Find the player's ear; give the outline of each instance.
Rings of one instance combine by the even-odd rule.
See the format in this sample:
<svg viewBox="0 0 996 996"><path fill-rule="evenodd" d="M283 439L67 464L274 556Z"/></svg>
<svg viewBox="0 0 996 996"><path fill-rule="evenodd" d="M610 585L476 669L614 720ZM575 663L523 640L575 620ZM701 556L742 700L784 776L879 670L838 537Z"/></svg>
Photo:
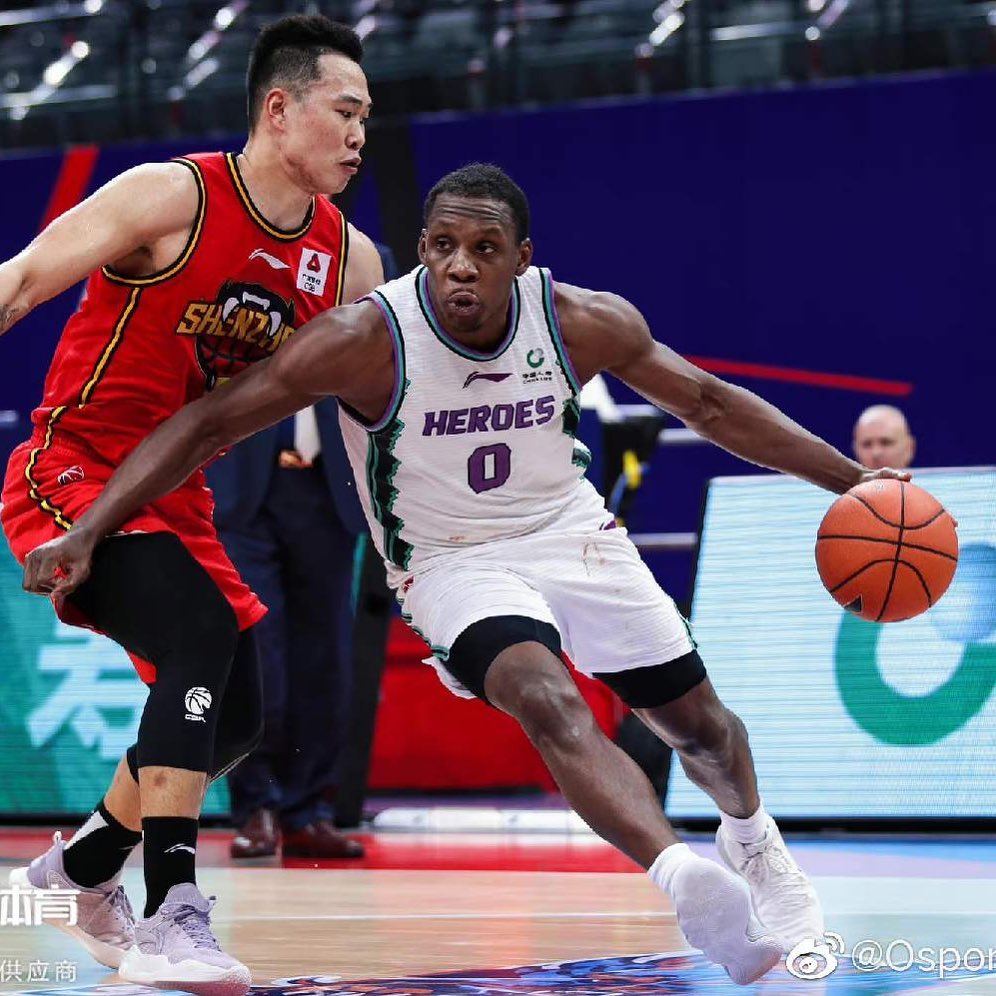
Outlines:
<svg viewBox="0 0 996 996"><path fill-rule="evenodd" d="M533 255L533 245L531 239L527 238L518 245L518 258L516 272L516 276L522 276L531 264Z"/></svg>
<svg viewBox="0 0 996 996"><path fill-rule="evenodd" d="M260 117L267 117L278 127L282 128L288 101L286 92L282 88L276 87L269 91L266 95Z"/></svg>
<svg viewBox="0 0 996 996"><path fill-rule="evenodd" d="M424 266L426 259L426 244L427 234L425 228L421 232L418 242L418 256L420 261Z"/></svg>

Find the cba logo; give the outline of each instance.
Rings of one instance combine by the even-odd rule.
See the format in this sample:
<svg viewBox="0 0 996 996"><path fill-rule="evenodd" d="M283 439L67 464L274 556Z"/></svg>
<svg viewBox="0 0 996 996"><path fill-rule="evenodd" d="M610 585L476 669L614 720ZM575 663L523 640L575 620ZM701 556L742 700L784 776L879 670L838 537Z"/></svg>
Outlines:
<svg viewBox="0 0 996 996"><path fill-rule="evenodd" d="M294 304L256 283L228 281L220 288L216 301L192 301L188 305L174 333L195 337L196 354L210 390L219 382L234 376L250 365L271 355L294 331Z"/></svg>
<svg viewBox="0 0 996 996"><path fill-rule="evenodd" d="M195 686L188 690L185 696L185 704L187 711L186 719L197 722L205 722L203 715L212 705L212 696L208 689L200 686Z"/></svg>
<svg viewBox="0 0 996 996"><path fill-rule="evenodd" d="M842 616L835 647L835 674L842 702L856 724L882 743L903 746L934 744L964 726L985 706L996 684L996 644L985 642L996 628L996 548L985 544L972 544L962 548L958 569L950 590L927 617L941 639L964 647L958 665L947 680L927 694L911 695L901 693L885 682L879 665L878 652L884 626L866 621L847 613Z"/></svg>
<svg viewBox="0 0 996 996"><path fill-rule="evenodd" d="M844 940L840 935L832 932L826 932L821 939L809 938L802 940L790 951L786 958L786 967L789 973L797 978L812 981L823 979L833 973L839 965L837 955L845 954Z"/></svg>

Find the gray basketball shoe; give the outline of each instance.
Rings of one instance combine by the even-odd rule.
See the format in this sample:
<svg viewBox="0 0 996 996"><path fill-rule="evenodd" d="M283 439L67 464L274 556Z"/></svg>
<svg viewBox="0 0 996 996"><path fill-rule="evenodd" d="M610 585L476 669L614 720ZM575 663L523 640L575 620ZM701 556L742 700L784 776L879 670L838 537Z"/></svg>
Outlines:
<svg viewBox="0 0 996 996"><path fill-rule="evenodd" d="M62 919L46 921L76 938L97 961L110 968L119 968L125 951L134 943L134 914L123 888L119 883L120 875L91 888L81 887L71 880L65 871L63 861L64 842L59 831L54 834L52 846L28 866L13 869L9 875L9 885L29 889L73 889L78 891L77 904L77 923L72 925Z"/></svg>
<svg viewBox="0 0 996 996"><path fill-rule="evenodd" d="M181 990L205 996L245 996L251 985L251 976L247 967L221 950L210 928L210 913L215 899L205 898L193 883L183 883L172 886L159 910L152 916L135 924L135 943L122 960L118 974L126 981L168 990Z"/></svg>

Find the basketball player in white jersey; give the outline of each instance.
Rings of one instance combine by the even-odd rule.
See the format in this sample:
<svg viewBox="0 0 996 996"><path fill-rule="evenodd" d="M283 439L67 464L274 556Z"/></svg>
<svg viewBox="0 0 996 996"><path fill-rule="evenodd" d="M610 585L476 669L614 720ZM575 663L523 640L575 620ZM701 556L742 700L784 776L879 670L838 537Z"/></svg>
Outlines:
<svg viewBox="0 0 996 996"><path fill-rule="evenodd" d="M672 897L684 936L742 985L757 979L803 938L822 938L824 926L818 898L761 805L745 729L716 696L685 623L583 474L587 454L574 438L581 385L606 370L713 441L749 461L784 471L840 494L871 476L906 476L887 469L870 473L754 395L699 370L653 339L640 313L622 298L553 282L549 272L532 266L528 206L523 192L497 167L473 164L443 178L427 197L419 267L358 303L329 311L303 328L274 356L169 419L128 458L71 532L29 555L24 586L59 598L86 579L93 547L133 511L169 491L218 451L331 393L340 398L344 434L372 533L407 618L432 647L431 662L454 693L481 698L516 718L544 758L568 801L594 830L647 869L654 882ZM697 856L679 842L644 774L599 729L560 658L564 649L579 669L604 681L678 752L688 776L714 799L722 815L717 840L726 867Z"/></svg>

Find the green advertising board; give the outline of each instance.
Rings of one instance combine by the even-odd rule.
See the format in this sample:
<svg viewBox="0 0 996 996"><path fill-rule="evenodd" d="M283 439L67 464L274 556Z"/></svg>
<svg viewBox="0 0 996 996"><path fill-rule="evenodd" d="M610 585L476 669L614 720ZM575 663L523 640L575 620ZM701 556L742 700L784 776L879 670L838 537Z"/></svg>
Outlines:
<svg viewBox="0 0 996 996"><path fill-rule="evenodd" d="M996 521L996 473L992 469L919 471L913 480L936 496L958 520L960 559L951 587L935 606L920 616L900 623L874 624L847 613L824 591L815 568L814 545L819 523L834 496L795 480L778 476L723 478L712 482L707 497L692 609L692 627L709 674L721 698L747 725L765 807L776 816L803 818L992 818L996 813ZM668 796L668 813L679 818L713 816L715 806L674 764Z"/></svg>

